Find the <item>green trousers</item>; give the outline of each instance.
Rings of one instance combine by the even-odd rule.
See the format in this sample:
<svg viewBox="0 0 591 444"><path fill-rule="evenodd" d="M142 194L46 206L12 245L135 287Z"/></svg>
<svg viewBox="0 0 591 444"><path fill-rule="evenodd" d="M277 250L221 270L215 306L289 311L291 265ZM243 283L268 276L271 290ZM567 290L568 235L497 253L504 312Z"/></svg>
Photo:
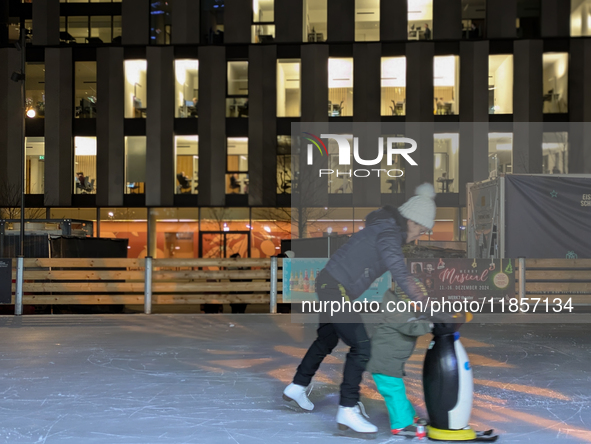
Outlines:
<svg viewBox="0 0 591 444"><path fill-rule="evenodd" d="M383 396L389 413L390 423L392 429L400 429L413 424L416 413L406 394L405 386L402 378L395 377L374 373L372 375L379 393Z"/></svg>

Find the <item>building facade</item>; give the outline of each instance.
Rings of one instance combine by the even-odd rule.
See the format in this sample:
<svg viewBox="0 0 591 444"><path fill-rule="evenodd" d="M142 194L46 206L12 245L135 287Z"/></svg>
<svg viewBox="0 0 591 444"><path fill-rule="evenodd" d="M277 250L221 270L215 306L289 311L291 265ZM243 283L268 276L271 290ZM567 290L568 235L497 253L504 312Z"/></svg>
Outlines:
<svg viewBox="0 0 591 444"><path fill-rule="evenodd" d="M569 174L591 173L591 94L591 0L229 0L109 1L9 0L0 7L0 73L0 207L19 206L22 111L20 83L11 81L11 73L20 71L21 53L14 45L21 27L27 30L25 98L26 206L47 217L93 220L95 234L104 237L128 237L130 257L142 257L148 252L159 257L241 256L264 257L278 253L281 239L291 235L291 126L299 122L398 123L404 126L419 141L419 168L407 169L403 178L380 177L368 191L343 178L328 182L328 205L310 216L306 236L358 232L367 213L384 204L399 204L412 195L415 185L428 180L436 185L438 213L431 240L463 240L467 183L486 179L492 174L528 173ZM329 163L336 148L329 145Z"/></svg>

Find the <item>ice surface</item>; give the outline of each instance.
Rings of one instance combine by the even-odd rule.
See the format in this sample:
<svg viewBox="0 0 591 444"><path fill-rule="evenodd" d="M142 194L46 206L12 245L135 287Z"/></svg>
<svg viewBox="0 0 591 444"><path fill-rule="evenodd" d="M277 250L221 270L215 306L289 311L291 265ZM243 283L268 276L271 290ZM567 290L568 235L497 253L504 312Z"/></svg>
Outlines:
<svg viewBox="0 0 591 444"><path fill-rule="evenodd" d="M280 395L285 385L290 382L299 360L314 338L315 326L292 324L288 315L128 315L78 316L47 316L1 317L0 443L227 443L231 444L357 442L335 435L338 391L346 348L342 345L322 365L310 396L316 407L313 413L297 413L285 407ZM462 328L462 340L474 367L475 391L472 425L477 429L496 428L501 434L501 443L522 443L591 442L591 342L588 325L467 325ZM361 396L371 420L380 428L377 443L408 442L406 438L390 436L387 412L369 374L365 375ZM430 336L424 336L407 366L407 390L419 413L424 414L421 379L422 359Z"/></svg>

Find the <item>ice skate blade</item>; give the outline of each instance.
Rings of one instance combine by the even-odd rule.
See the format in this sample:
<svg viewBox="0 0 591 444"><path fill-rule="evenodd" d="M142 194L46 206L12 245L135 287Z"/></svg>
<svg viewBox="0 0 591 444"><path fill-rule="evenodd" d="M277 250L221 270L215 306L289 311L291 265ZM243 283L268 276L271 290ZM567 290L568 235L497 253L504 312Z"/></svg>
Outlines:
<svg viewBox="0 0 591 444"><path fill-rule="evenodd" d="M313 411L311 410L307 410L302 408L296 401L284 394L283 395L283 399L288 403L284 405L289 409L295 411L299 413L309 413Z"/></svg>
<svg viewBox="0 0 591 444"><path fill-rule="evenodd" d="M377 432L370 432L368 433L358 432L343 424L338 423L338 431L336 435L340 436L370 440L377 439Z"/></svg>

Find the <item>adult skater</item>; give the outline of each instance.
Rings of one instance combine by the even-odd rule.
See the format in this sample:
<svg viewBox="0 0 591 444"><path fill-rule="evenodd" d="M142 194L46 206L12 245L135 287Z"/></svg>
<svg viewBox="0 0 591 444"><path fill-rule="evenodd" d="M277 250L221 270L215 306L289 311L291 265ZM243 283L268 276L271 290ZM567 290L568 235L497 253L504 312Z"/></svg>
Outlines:
<svg viewBox="0 0 591 444"><path fill-rule="evenodd" d="M352 236L350 240L336 252L316 278L316 290L320 301L352 301L359 297L375 280L387 271L391 271L392 277L411 300L424 302L426 298L407 273L401 245L414 241L433 228L436 211L434 187L426 183L417 187L415 195L397 209L389 205L368 214L365 228ZM360 382L370 356L370 341L360 315L356 313L345 313L332 317L325 313L321 317L316 339L307 352L298 368L293 381L283 392L284 399L297 405L305 411L313 411L314 405L306 395L306 389L326 355L331 353L340 339L351 348L347 355L343 373L343 381L340 387L340 403L336 419L340 430L345 431L350 429L360 434L375 434L378 428L365 419L365 412L359 400Z"/></svg>

